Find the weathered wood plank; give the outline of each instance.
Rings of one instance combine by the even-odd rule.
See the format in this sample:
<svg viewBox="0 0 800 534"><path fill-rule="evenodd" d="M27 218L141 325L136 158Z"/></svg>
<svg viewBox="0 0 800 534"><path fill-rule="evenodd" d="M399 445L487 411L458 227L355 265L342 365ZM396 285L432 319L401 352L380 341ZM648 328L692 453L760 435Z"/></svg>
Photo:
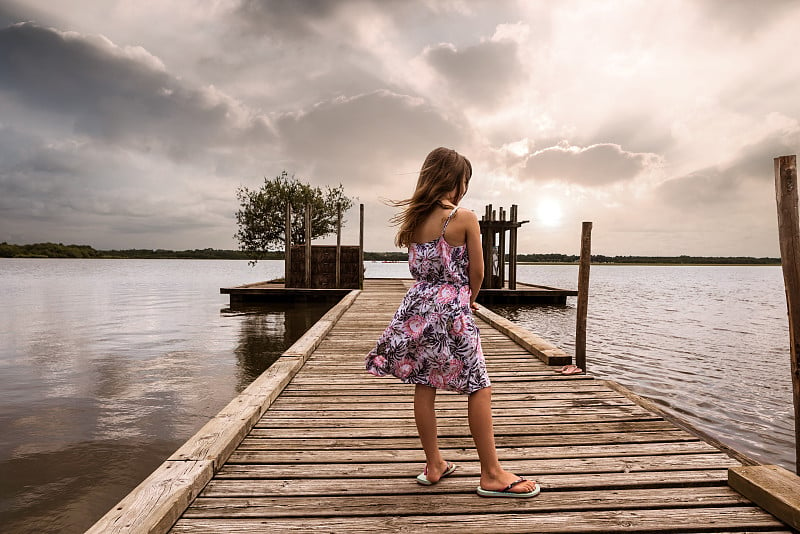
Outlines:
<svg viewBox="0 0 800 534"><path fill-rule="evenodd" d="M616 510L650 508L689 508L715 506L735 506L750 505L749 501L726 486L698 488L689 494L684 488L629 489L562 492L546 491L537 498L520 503L510 499L479 499L472 493L451 493L427 494L423 500L417 495L322 496L312 499L296 497L199 498L184 516L188 518L229 517L294 517L396 515L447 515L456 510L460 513L564 512L586 510Z"/></svg>
<svg viewBox="0 0 800 534"><path fill-rule="evenodd" d="M509 425L498 424L494 426L496 434L517 435L553 434L619 432L652 431L671 430L675 428L672 424L659 420L637 422L603 422L583 424L573 424ZM413 426L375 427L364 426L365 427L312 429L275 428L269 429L269 435L276 437L297 437L300 433L305 437L349 437L355 434L374 437L399 437L416 436L416 430ZM468 427L464 424L455 426L439 426L439 436L459 436L470 435Z"/></svg>
<svg viewBox="0 0 800 534"><path fill-rule="evenodd" d="M717 450L703 442L678 442L676 443L654 443L523 447L498 447L497 452L501 461L512 459L533 458L625 457L638 456L667 455L672 456L686 454L711 453L720 454ZM248 438L239 445L238 452L249 452L260 451L260 460L269 463L363 463L364 454L363 450L319 449L308 448L290 451L270 449L264 440L256 440ZM416 462L425 459L420 447L418 443L414 448L389 448L369 450L369 456L372 462L389 462L393 461ZM474 448L458 448L452 449L441 447L442 453L451 461L474 460L477 456Z"/></svg>
<svg viewBox="0 0 800 534"><path fill-rule="evenodd" d="M392 478L338 478L324 479L306 478L284 479L242 478L242 467L226 465L205 488L200 496L209 497L287 496L385 495L410 494L426 495L440 493L466 493L473 494L479 481L478 477L449 477L446 481L431 487L419 486L413 477L418 471ZM545 491L563 491L636 488L661 488L678 486L688 488L726 485L728 471L724 469L683 471L550 474L537 474L535 478Z"/></svg>
<svg viewBox="0 0 800 534"><path fill-rule="evenodd" d="M181 519L172 531L176 533L214 533L225 532L229 534L263 532L266 525L278 532L346 532L350 533L405 532L477 533L490 532L516 533L539 532L634 532L663 530L666 524L672 531L695 529L699 531L732 528L781 528L781 523L752 506L658 509L533 513L399 516L393 515L366 517L300 518L271 518L267 524L258 518L224 519Z"/></svg>
<svg viewBox="0 0 800 534"><path fill-rule="evenodd" d="M675 443L700 443L698 438L680 430L655 432L626 432L594 434L524 435L509 436L503 435L496 435L497 447L554 446L562 445L566 446L649 443L669 445ZM271 436L269 430L253 429L246 439L242 441L242 447L246 444L258 444L259 447L273 449L296 449L301 452L312 449L344 449L353 448L371 451L385 449L419 449L420 443L417 437L376 438L363 436L336 438L278 438ZM440 437L439 444L442 449L473 448L474 444L470 436L460 437Z"/></svg>
<svg viewBox="0 0 800 534"><path fill-rule="evenodd" d="M591 457L534 459L536 460L514 458L506 460L504 464L506 469L524 474L534 475L565 473L581 473L688 470L695 469L723 469L739 465L736 461L719 453L709 454L692 454L668 456L640 456L601 458ZM231 474L237 464L241 464L238 472L241 477L268 478L311 478L392 477L415 476L424 466L424 455L416 462L368 463L357 463L315 464L311 467L307 464L267 464L260 451L236 451L226 463L227 473ZM474 456L472 461L465 459L459 462L459 469L452 477L474 476L480 476L480 465Z"/></svg>
<svg viewBox="0 0 800 534"><path fill-rule="evenodd" d="M90 528L85 534L134 533L159 533L168 532L170 528L210 480L213 475L213 463L209 461L167 461L160 466Z"/></svg>
<svg viewBox="0 0 800 534"><path fill-rule="evenodd" d="M306 428L351 428L369 426L374 426L391 422L393 427L415 427L413 417L394 417L389 416L382 418L377 417L373 418L360 417L356 418L333 418L271 417L261 419L258 423L258 428L283 428L290 426L295 429ZM571 425L592 423L611 422L655 421L660 420L656 416L644 414L632 414L602 412L598 414L585 414L577 413L573 415L565 422L566 417L559 415L499 415L494 417L495 426L506 425L522 425L567 424ZM441 428L451 426L457 427L467 424L467 413L457 417L441 416L436 419Z"/></svg>
<svg viewBox="0 0 800 534"><path fill-rule="evenodd" d="M775 465L761 465L759 466L738 466L730 469L728 480L731 487L766 510L794 528L800 530L800 477L794 473Z"/></svg>
<svg viewBox="0 0 800 534"><path fill-rule="evenodd" d="M578 409L574 406L549 405L523 408L504 408L495 412L494 417L499 418L521 416L563 417L598 415L641 415L652 417L652 413L634 404L582 406ZM340 405L340 409L336 410L325 409L325 404L320 403L317 409L290 409L286 408L270 409L268 417L271 420L285 419L340 418L368 418L369 415L396 418L413 418L412 410L398 410L396 406L378 406L374 408L366 407L356 409L351 405ZM437 416L444 418L466 416L465 410L461 407L437 408Z"/></svg>

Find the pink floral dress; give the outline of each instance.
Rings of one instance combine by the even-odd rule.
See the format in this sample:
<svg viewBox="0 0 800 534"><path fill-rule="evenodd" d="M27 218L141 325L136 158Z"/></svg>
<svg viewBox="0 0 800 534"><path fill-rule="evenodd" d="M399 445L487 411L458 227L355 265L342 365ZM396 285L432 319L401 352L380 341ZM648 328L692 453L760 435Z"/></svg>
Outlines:
<svg viewBox="0 0 800 534"><path fill-rule="evenodd" d="M405 383L418 384L469 394L490 385L481 346L479 330L475 324L469 304L471 295L468 277L468 257L466 245L455 247L448 244L444 238L445 229L457 210L457 206L447 218L439 238L425 243L413 243L409 249L409 268L416 282L408 291L402 303L372 351L366 357L366 371L378 376L393 375Z"/></svg>

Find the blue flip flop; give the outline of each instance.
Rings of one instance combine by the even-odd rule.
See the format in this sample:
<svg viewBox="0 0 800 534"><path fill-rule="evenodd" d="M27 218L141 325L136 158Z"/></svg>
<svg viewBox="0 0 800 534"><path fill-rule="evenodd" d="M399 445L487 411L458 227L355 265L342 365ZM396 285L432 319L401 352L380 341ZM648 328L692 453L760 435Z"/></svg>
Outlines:
<svg viewBox="0 0 800 534"><path fill-rule="evenodd" d="M420 474L416 478L417 483L422 484L420 485L430 486L436 483L429 480L426 475L427 473L427 466L426 469ZM447 466L446 469L441 476L440 480L451 474L456 470L457 466L450 462L446 462Z"/></svg>
<svg viewBox="0 0 800 534"><path fill-rule="evenodd" d="M520 477L505 488L498 491L486 490L479 486L477 489L477 494L483 497L496 497L519 498L530 498L539 494L541 490L540 486L535 482L533 491L521 493L509 491L515 486L527 480L523 477Z"/></svg>

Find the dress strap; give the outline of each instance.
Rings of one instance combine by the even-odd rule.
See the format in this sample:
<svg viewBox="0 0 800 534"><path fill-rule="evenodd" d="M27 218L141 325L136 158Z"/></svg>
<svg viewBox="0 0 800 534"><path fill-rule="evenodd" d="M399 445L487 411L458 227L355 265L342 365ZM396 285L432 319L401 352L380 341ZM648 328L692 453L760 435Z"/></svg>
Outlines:
<svg viewBox="0 0 800 534"><path fill-rule="evenodd" d="M444 224L442 230L441 235L443 236L447 227L447 226L459 208L460 207L456 206L449 215Z"/></svg>

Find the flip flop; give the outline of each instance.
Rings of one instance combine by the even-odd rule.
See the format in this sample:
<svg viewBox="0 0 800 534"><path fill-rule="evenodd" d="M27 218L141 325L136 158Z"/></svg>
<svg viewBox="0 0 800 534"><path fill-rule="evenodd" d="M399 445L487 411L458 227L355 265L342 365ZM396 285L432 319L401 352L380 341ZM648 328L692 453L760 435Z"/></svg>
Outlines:
<svg viewBox="0 0 800 534"><path fill-rule="evenodd" d="M427 466L424 471L417 476L416 479L417 483L422 485L429 486L433 485L439 481L433 482L428 479L426 475L427 473ZM451 474L456 470L457 467L458 466L450 462L446 462L447 466L446 470L443 473L440 478L440 480Z"/></svg>
<svg viewBox="0 0 800 534"><path fill-rule="evenodd" d="M567 364L569 365L565 365L559 368L554 370L554 372L558 373L562 373L569 368L574 367L574 365L572 364Z"/></svg>
<svg viewBox="0 0 800 534"><path fill-rule="evenodd" d="M579 367L573 365L568 367L568 368L561 372L562 375L570 375L579 374L583 373L583 370Z"/></svg>
<svg viewBox="0 0 800 534"><path fill-rule="evenodd" d="M529 492L520 493L509 491L515 486L527 480L523 477L520 477L519 479L513 482L503 489L498 491L486 490L479 485L477 489L477 495L484 497L496 497L519 498L530 498L539 494L541 490L540 486L534 482L534 489Z"/></svg>

